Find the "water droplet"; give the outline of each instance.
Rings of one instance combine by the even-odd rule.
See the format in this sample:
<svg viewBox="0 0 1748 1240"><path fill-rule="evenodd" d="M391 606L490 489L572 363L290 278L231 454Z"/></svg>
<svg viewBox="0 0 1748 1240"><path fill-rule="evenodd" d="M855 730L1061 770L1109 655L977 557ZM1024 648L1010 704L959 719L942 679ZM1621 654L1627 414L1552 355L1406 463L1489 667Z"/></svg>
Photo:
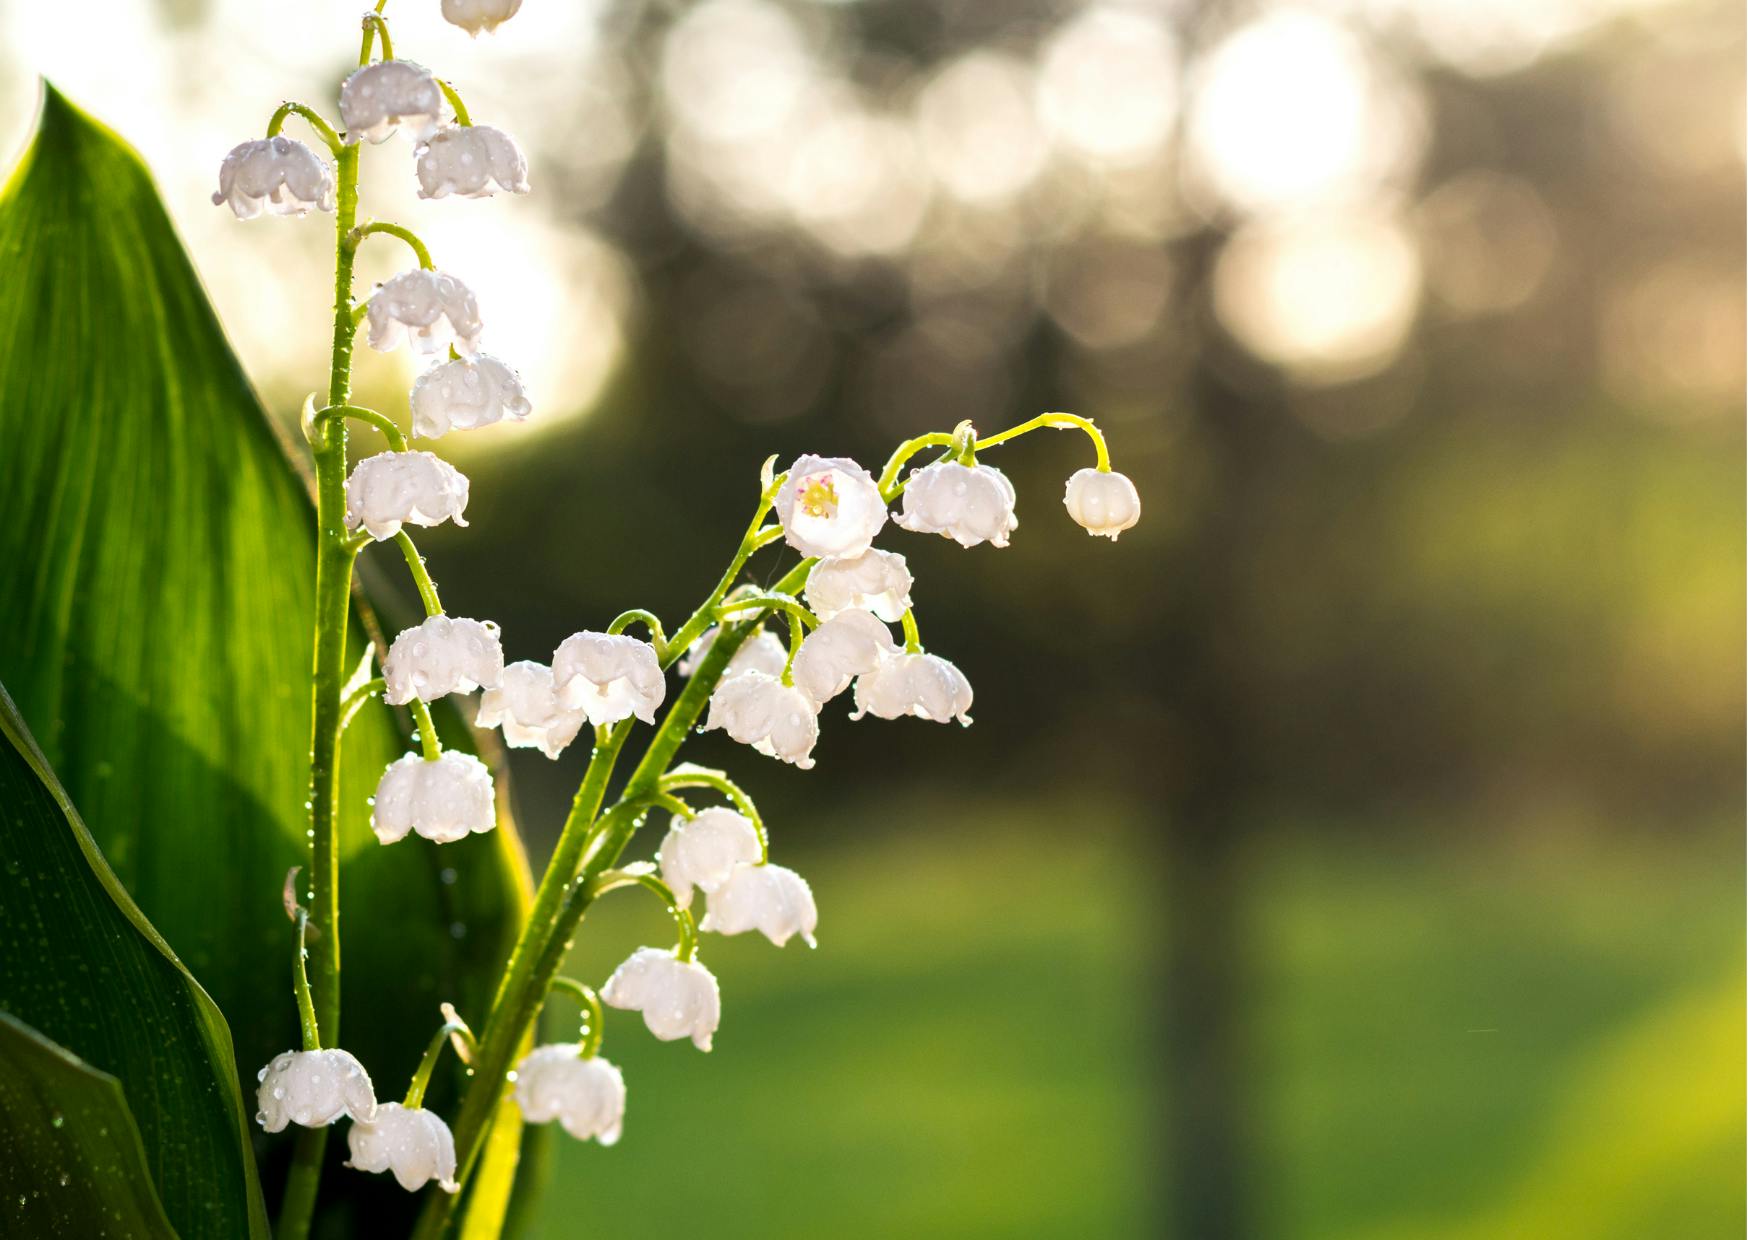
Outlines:
<svg viewBox="0 0 1748 1240"><path fill-rule="evenodd" d="M65 1120L64 1115L57 1111L51 1113L51 1123L52 1127L58 1129L64 1126Z"/></svg>

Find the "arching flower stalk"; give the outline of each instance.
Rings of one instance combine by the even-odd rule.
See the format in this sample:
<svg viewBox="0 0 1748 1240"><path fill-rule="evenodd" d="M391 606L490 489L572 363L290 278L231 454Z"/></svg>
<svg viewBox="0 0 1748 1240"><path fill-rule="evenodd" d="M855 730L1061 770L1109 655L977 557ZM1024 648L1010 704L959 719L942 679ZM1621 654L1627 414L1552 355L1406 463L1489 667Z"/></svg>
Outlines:
<svg viewBox="0 0 1748 1240"><path fill-rule="evenodd" d="M469 481L434 453L408 450L404 419L424 439L529 416L532 407L514 369L480 350L486 317L464 281L443 271L420 237L399 223L358 220L360 152L404 134L413 142L408 171L425 199L527 192L527 164L511 136L473 120L454 85L395 55L382 3L364 17L358 68L338 87L339 130L304 103L283 104L260 139L243 142L224 159L214 200L244 217L333 211L336 231L331 367L324 403L312 396L303 420L315 467L318 539L307 906L286 894L299 934L293 972L305 1045L276 1057L260 1074L260 1122L270 1132L299 1126L277 1233L298 1240L311 1227L327 1125L349 1116L351 1167L392 1174L409 1192L433 1183L416 1235L442 1236L508 1091L529 1122L558 1121L574 1138L610 1146L621 1135L627 1090L621 1070L598 1056L607 1008L637 1011L653 1036L710 1049L724 1015L718 978L698 959L698 932L814 942L819 910L806 879L772 860L765 820L729 775L680 761L684 742L701 724L802 770L812 768L825 705L849 691L858 717L970 722L971 684L953 663L922 648L915 610L918 585L903 554L873 544L890 530L941 534L965 547L1006 547L1017 527L1015 487L978 456L1040 428L1078 429L1093 442L1097 463L1067 480L1066 511L1089 533L1115 538L1140 517L1134 484L1112 470L1103 435L1084 417L1050 412L986 437L966 423L902 443L877 475L849 458L803 454L784 472L765 462L753 514L719 581L671 635L651 612L626 611L601 631L580 629L542 661L505 662L505 637L491 621L449 616L408 528L464 521ZM428 703L481 692L475 724L558 761L591 724L595 744L478 1038L449 1006L402 1103L378 1103L364 1064L319 1040L339 1015L339 737L346 720L375 701L410 711L418 735L380 777L371 819L378 838L402 855L495 827L495 788L485 763L438 737ZM381 652L381 679L349 683L345 644L354 558L387 542L404 558L427 614ZM638 947L596 991L556 972L589 906L611 892L637 886L658 896L676 924L675 947ZM374 349L409 346L429 363L413 384L404 415L351 404L351 360L361 331ZM581 1040L522 1049L554 991L574 996L586 1013ZM446 1043L471 1067L458 1108L447 1120L423 1107L425 1086ZM404 244L414 262L370 291L355 287L355 255L372 236ZM443 17L476 35L515 15L520 0L442 0ZM633 840L656 809L670 814L658 863L624 861ZM348 428L361 421L384 434L391 450L353 463ZM804 558L779 576L748 566L780 542ZM307 123L332 160L279 132L292 118ZM621 754L637 729L649 730L631 773L615 782ZM700 790L729 802L697 810L679 797ZM391 145L371 157L408 158Z"/></svg>

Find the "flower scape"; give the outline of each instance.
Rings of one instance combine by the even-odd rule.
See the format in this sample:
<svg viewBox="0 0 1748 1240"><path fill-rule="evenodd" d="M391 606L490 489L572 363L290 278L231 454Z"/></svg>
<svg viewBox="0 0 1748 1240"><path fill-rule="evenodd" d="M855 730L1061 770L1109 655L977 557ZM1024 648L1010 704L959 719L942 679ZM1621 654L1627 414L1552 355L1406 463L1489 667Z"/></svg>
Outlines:
<svg viewBox="0 0 1748 1240"><path fill-rule="evenodd" d="M967 423L902 442L877 475L849 458L802 454L784 471L765 461L751 518L715 588L673 632L643 609L565 638L545 660L505 661L504 636L491 620L448 616L408 528L465 522L469 480L432 451L411 450L397 418L349 402L351 354L359 332L378 351L407 347L430 362L408 394L411 429L422 440L530 415L531 406L511 365L479 350L490 317L463 282L439 270L421 239L400 224L357 220L360 146L410 140L413 175L424 198L530 192L527 162L508 133L473 122L455 86L395 53L381 3L364 17L359 66L338 89L339 130L304 103L282 104L263 138L241 143L222 160L215 199L239 217L337 215L333 362L326 402L306 401L302 427L314 453L319 539L308 885L300 895L289 877L284 900L297 931L293 974L304 1043L260 1070L257 1120L268 1133L295 1125L313 1134L347 1117L350 1167L455 1195L478 1159L493 1116L507 1095L530 1123L558 1122L572 1137L611 1146L622 1134L628 1086L602 1052L605 1006L639 1013L652 1036L709 1051L723 1014L718 980L700 959L699 934L761 934L779 948L795 937L814 947L819 914L806 879L771 860L770 834L753 801L726 773L675 761L693 727L722 731L758 754L808 770L826 707L848 693L852 717L971 723L972 683L955 664L923 647L912 598L916 584L902 553L873 545L888 529L947 537L965 548L1005 548L1017 529L1015 486L979 454L1041 428L1076 429L1091 439L1097 463L1067 479L1064 508L1090 534L1115 539L1138 521L1141 503L1131 480L1111 470L1105 439L1088 419L1050 412L985 437ZM479 1033L448 1004L402 1102L379 1102L365 1065L321 1037L338 1020L337 744L349 718L374 701L410 709L419 747L387 765L376 788L371 822L381 845L438 846L496 827L493 774L477 757L442 745L428 704L479 692L476 725L557 761L584 736L592 749L575 800ZM389 644L378 678L346 674L345 631L354 558L379 542L397 545L428 613ZM673 946L640 946L596 989L558 971L586 908L612 891L639 887L659 898L676 926ZM360 297L352 282L355 253L373 235L401 241L417 263ZM446 1044L471 1067L457 1115L448 1120L422 1107L427 1082ZM561 994L582 1010L580 1040L520 1050L544 1007ZM294 1158L280 1234L307 1231L322 1160ZM477 36L515 15L520 0L442 0L443 17ZM781 542L803 559L768 588L743 582L750 560ZM617 802L604 795L623 750L638 728L654 729ZM635 834L657 812L668 824L654 862L623 860ZM376 428L390 450L350 463L347 432L353 422ZM422 1219L420 1235L440 1232L449 1206L439 1197ZM319 151L280 132L294 116L314 130Z"/></svg>

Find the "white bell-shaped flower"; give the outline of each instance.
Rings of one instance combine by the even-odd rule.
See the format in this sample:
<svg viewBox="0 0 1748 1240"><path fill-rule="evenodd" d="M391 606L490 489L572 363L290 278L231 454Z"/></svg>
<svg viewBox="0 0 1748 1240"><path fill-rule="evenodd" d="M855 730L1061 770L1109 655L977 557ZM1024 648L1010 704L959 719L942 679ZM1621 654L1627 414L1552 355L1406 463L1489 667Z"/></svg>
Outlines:
<svg viewBox="0 0 1748 1240"><path fill-rule="evenodd" d="M445 362L423 372L415 382L410 398L414 435L433 439L451 430L468 430L492 424L504 419L519 421L529 416L532 408L518 373L498 359L484 352Z"/></svg>
<svg viewBox="0 0 1748 1240"><path fill-rule="evenodd" d="M277 1133L291 1123L312 1128L326 1126L345 1114L358 1121L369 1121L378 1110L372 1083L362 1064L348 1052L336 1049L309 1051L289 1051L280 1054L258 1073L258 1111L256 1119L266 1132Z"/></svg>
<svg viewBox="0 0 1748 1240"><path fill-rule="evenodd" d="M1141 508L1139 494L1131 479L1118 472L1084 468L1072 475L1066 483L1064 504L1072 519L1091 535L1108 537L1114 542L1122 532L1138 523Z"/></svg>
<svg viewBox="0 0 1748 1240"><path fill-rule="evenodd" d="M362 525L378 542L393 538L406 522L429 527L451 519L458 527L468 524L462 516L469 496L469 480L451 465L431 453L422 451L387 452L359 460L346 484L347 526L353 530Z"/></svg>
<svg viewBox="0 0 1748 1240"><path fill-rule="evenodd" d="M580 1141L596 1139L601 1146L615 1145L621 1134L627 1090L620 1069L600 1056L582 1057L576 1044L546 1044L534 1049L517 1064L514 1097L527 1123L545 1123L557 1118L568 1134Z"/></svg>
<svg viewBox="0 0 1748 1240"><path fill-rule="evenodd" d="M824 622L804 639L794 661L792 673L794 681L815 703L822 705L850 686L852 680L871 671L886 657L897 652L899 648L885 624L867 611L850 610L840 612Z"/></svg>
<svg viewBox="0 0 1748 1240"><path fill-rule="evenodd" d="M497 624L493 622L436 615L397 635L382 665L386 687L384 698L391 705L405 704L415 697L428 703L451 693L467 693L499 684L505 666Z"/></svg>
<svg viewBox="0 0 1748 1240"><path fill-rule="evenodd" d="M797 934L811 947L817 946L814 935L819 918L811 889L802 876L780 865L759 864L742 866L735 870L726 882L707 895L707 910L699 929L730 936L757 929L779 948Z"/></svg>
<svg viewBox="0 0 1748 1240"><path fill-rule="evenodd" d="M769 629L762 627L742 644L731 658L720 679L724 681L747 671L761 671L773 676L779 676L788 664L788 652L781 639ZM701 635L680 661L678 668L681 677L691 677L714 644L720 629L713 625Z"/></svg>
<svg viewBox="0 0 1748 1240"><path fill-rule="evenodd" d="M263 213L300 216L311 210L333 211L336 205L334 169L307 145L282 135L240 143L225 156L219 171L219 190L212 195L214 205L228 204L238 219L252 219Z"/></svg>
<svg viewBox="0 0 1748 1240"><path fill-rule="evenodd" d="M804 556L856 556L867 550L887 518L887 509L874 478L853 460L805 455L795 461L773 502L788 544Z"/></svg>
<svg viewBox="0 0 1748 1240"><path fill-rule="evenodd" d="M482 695L475 722L480 728L501 727L505 742L512 747L539 748L551 759L555 759L576 737L587 718L585 710L565 708L560 701L551 668L536 662L520 661L507 666L498 685L486 690Z"/></svg>
<svg viewBox="0 0 1748 1240"><path fill-rule="evenodd" d="M496 825L493 782L488 767L476 756L450 749L431 761L416 753L408 753L387 766L373 798L372 828L383 845L397 842L411 832L438 843L455 842L471 834L491 831Z"/></svg>
<svg viewBox="0 0 1748 1240"><path fill-rule="evenodd" d="M617 968L600 992L603 1003L619 1009L641 1011L648 1030L660 1040L669 1041L690 1037L697 1048L708 1052L720 1020L720 991L715 977L701 963L680 961L674 951L642 946Z"/></svg>
<svg viewBox="0 0 1748 1240"><path fill-rule="evenodd" d="M442 0L441 11L445 20L467 31L473 37L484 31L490 31L517 13L523 0Z"/></svg>
<svg viewBox="0 0 1748 1240"><path fill-rule="evenodd" d="M666 683L653 645L623 634L579 632L563 640L555 652L551 669L560 701L567 709L583 709L594 726L609 724L634 716L646 723L654 722L654 712L665 699Z"/></svg>
<svg viewBox="0 0 1748 1240"><path fill-rule="evenodd" d="M938 461L911 473L903 495L902 511L896 521L900 527L913 532L939 533L969 548L985 541L998 548L1008 546L1008 536L1017 526L1015 489L1002 471L987 465L968 466L952 461Z"/></svg>
<svg viewBox="0 0 1748 1240"><path fill-rule="evenodd" d="M858 678L855 688L856 719L870 713L882 719L894 719L908 715L938 722L956 718L963 726L972 722L968 714L973 698L971 686L965 676L950 662L933 655L900 653L886 658L871 671Z"/></svg>
<svg viewBox="0 0 1748 1240"><path fill-rule="evenodd" d="M710 807L698 812L690 821L675 815L659 851L660 873L682 909L691 906L694 888L710 893L726 882L738 866L758 863L762 854L756 827L748 817L726 807Z"/></svg>
<svg viewBox="0 0 1748 1240"><path fill-rule="evenodd" d="M783 685L779 677L758 671L750 671L720 682L711 698L705 730L725 729L735 741L752 746L755 750L808 770L814 765L810 754L818 738L817 704L799 688Z"/></svg>
<svg viewBox="0 0 1748 1240"><path fill-rule="evenodd" d="M452 344L460 354L475 353L483 328L475 295L456 277L428 269L418 268L398 274L379 286L368 302L369 346L380 351L392 351L405 339L417 353L430 354L447 350Z"/></svg>
<svg viewBox="0 0 1748 1240"><path fill-rule="evenodd" d="M402 1188L412 1193L434 1179L444 1192L455 1193L460 1188L455 1179L457 1159L452 1133L448 1126L435 1112L391 1102L380 1105L373 1120L355 1122L348 1134L350 1157L347 1166L370 1173L392 1172Z"/></svg>
<svg viewBox="0 0 1748 1240"><path fill-rule="evenodd" d="M416 140L425 140L435 128L443 108L443 96L437 80L427 68L407 60L388 60L360 67L344 80L340 91L339 106L347 144L383 142L404 125Z"/></svg>
<svg viewBox="0 0 1748 1240"><path fill-rule="evenodd" d="M495 192L528 193L527 161L514 141L500 129L484 125L453 125L440 128L417 152L416 167L420 198L435 199L452 194L474 198L491 196Z"/></svg>
<svg viewBox="0 0 1748 1240"><path fill-rule="evenodd" d="M809 607L823 620L853 608L870 612L887 623L897 623L911 604L910 593L913 579L903 555L870 548L858 556L824 558L811 570L804 592Z"/></svg>

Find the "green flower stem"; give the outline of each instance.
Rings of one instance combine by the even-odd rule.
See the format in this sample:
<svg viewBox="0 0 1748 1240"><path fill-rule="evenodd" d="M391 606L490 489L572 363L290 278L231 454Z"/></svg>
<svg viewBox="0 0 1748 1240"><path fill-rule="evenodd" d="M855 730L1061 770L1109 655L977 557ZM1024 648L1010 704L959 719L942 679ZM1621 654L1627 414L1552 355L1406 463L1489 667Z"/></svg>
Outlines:
<svg viewBox="0 0 1748 1240"><path fill-rule="evenodd" d="M341 708L341 729L345 728L363 705L372 697L380 693L387 687L383 678L379 677L367 682L356 689L343 700Z"/></svg>
<svg viewBox="0 0 1748 1240"><path fill-rule="evenodd" d="M456 124L469 128L473 123L466 107L459 94L449 81L442 79L438 79L438 85L454 111Z"/></svg>
<svg viewBox="0 0 1748 1240"><path fill-rule="evenodd" d="M426 761L437 761L442 755L442 750L436 728L427 704L421 699L415 696L409 704L411 712L414 718L423 756Z"/></svg>
<svg viewBox="0 0 1748 1240"><path fill-rule="evenodd" d="M789 638L785 665L780 680L784 686L793 686L793 665L806 636L802 620L796 612L788 611Z"/></svg>
<svg viewBox="0 0 1748 1240"><path fill-rule="evenodd" d="M658 788L665 791L702 787L720 792L734 802L736 807L752 824L759 841L761 863L768 861L768 836L764 822L751 797L722 772L686 763L676 767L658 780Z"/></svg>
<svg viewBox="0 0 1748 1240"><path fill-rule="evenodd" d="M636 885L645 888L661 899L667 912L675 922L678 939L675 956L684 963L694 961L697 948L697 930L690 912L679 904L668 885L647 869L632 867L622 870L605 870L589 880L593 887L592 899L626 886ZM649 798L649 804L658 804L662 795L658 793Z"/></svg>
<svg viewBox="0 0 1748 1240"><path fill-rule="evenodd" d="M384 437L393 451L402 452L407 449L407 439L393 419L377 411L365 407L347 404L341 404L322 409L315 416L318 425L323 421L346 418L366 423L379 431Z"/></svg>
<svg viewBox="0 0 1748 1240"><path fill-rule="evenodd" d="M903 489L898 484L898 477L903 466L911 457L930 447L951 447L955 441L955 436L948 432L935 432L911 439L901 444L888 460L878 480L878 487L883 498L889 501Z"/></svg>
<svg viewBox="0 0 1748 1240"><path fill-rule="evenodd" d="M553 977L549 984L549 992L563 991L575 998L582 1012L579 1042L579 1058L591 1058L597 1055L603 1040L605 1023L603 1007L595 990L571 978L561 975Z"/></svg>
<svg viewBox="0 0 1748 1240"><path fill-rule="evenodd" d="M420 1107L436 1063L444 1046L454 1037L460 1038L470 1045L474 1045L471 1031L465 1023L458 1019L445 1022L432 1037L411 1080L402 1105L408 1109Z"/></svg>
<svg viewBox="0 0 1748 1240"><path fill-rule="evenodd" d="M380 39L383 61L395 59L388 25L382 13L387 0L381 0L374 12L368 13L363 17L363 43L359 61L361 67L369 62L371 50L371 42L373 34Z"/></svg>
<svg viewBox="0 0 1748 1240"><path fill-rule="evenodd" d="M809 629L818 627L820 622L814 614L790 595L771 591L743 595L717 605L714 609L715 618L724 619L735 613L755 609L762 611L779 610L788 614L794 622L804 625Z"/></svg>
<svg viewBox="0 0 1748 1240"><path fill-rule="evenodd" d="M695 811L685 802L680 798L667 791L662 791L657 793L650 798L650 806L658 806L665 809L687 821L693 819L696 815Z"/></svg>
<svg viewBox="0 0 1748 1240"><path fill-rule="evenodd" d="M901 618L905 641L905 652L909 654L919 654L923 652L918 626L912 610L907 608Z"/></svg>
<svg viewBox="0 0 1748 1240"><path fill-rule="evenodd" d="M300 907L296 915L296 948L293 964L293 982L299 1015L303 1046L304 1051L313 1051L321 1049L319 1026L311 997L306 965L307 953L305 943L308 920L307 913Z"/></svg>
<svg viewBox="0 0 1748 1240"><path fill-rule="evenodd" d="M918 453L932 447L942 447L950 450L940 459L957 460L970 465L976 452L993 447L1036 430L1045 428L1080 429L1092 439L1097 456L1097 467L1101 473L1111 469L1107 445L1102 435L1090 420L1068 413L1052 412L1043 414L989 437L975 436L968 423L962 423L952 432L934 432L905 441L891 456L882 471L878 483L881 494L889 502L904 490L898 478L905 462Z"/></svg>
<svg viewBox="0 0 1748 1240"><path fill-rule="evenodd" d="M343 148L343 143L338 133L325 118L309 106L293 101L288 101L281 104L269 120L266 136L270 138L279 135L286 120L293 115L301 117L314 129L333 155L338 156Z"/></svg>
<svg viewBox="0 0 1748 1240"><path fill-rule="evenodd" d="M651 644L655 650L659 661L665 658L667 640L661 621L652 613L638 608L622 613L611 622L607 630L607 634L614 635L623 633L625 629L634 624L641 624L649 631Z"/></svg>
<svg viewBox="0 0 1748 1240"><path fill-rule="evenodd" d="M413 231L401 225L378 221L372 221L351 230L345 242L355 250L371 235L388 235L405 242L413 251L421 268L434 271L435 266L428 247Z"/></svg>
<svg viewBox="0 0 1748 1240"><path fill-rule="evenodd" d="M1069 413L1051 412L1045 413L990 437L979 437L973 446L978 450L992 447L1035 430L1044 428L1067 429L1079 429L1093 441L1097 458L1097 470L1109 473L1111 468L1108 449L1103 435L1090 420Z"/></svg>
<svg viewBox="0 0 1748 1240"><path fill-rule="evenodd" d="M340 752L343 687L347 679L346 644L354 551L347 545L344 490L347 465L347 423L339 417L321 424L312 447L316 475L317 537L312 706L309 880L310 917L321 932L311 955L310 986L315 1017L331 1042L339 1041L341 945L338 844ZM355 249L345 243L357 217L358 148L348 145L336 155L336 251L333 338L327 405L333 407L348 404L354 337L352 283ZM280 1240L304 1240L313 1217L328 1128L301 1129L288 1175L277 1231Z"/></svg>
<svg viewBox="0 0 1748 1240"><path fill-rule="evenodd" d="M787 475L775 476L763 489L758 507L736 552L714 590L672 638L661 661L664 668L681 658L695 641L716 621L715 609L733 585L752 554L773 542L782 534L781 526L763 527L764 519Z"/></svg>
<svg viewBox="0 0 1748 1240"><path fill-rule="evenodd" d="M395 534L395 540L402 551L417 588L428 617L444 614L435 584L427 572L423 559L409 535L403 529Z"/></svg>

